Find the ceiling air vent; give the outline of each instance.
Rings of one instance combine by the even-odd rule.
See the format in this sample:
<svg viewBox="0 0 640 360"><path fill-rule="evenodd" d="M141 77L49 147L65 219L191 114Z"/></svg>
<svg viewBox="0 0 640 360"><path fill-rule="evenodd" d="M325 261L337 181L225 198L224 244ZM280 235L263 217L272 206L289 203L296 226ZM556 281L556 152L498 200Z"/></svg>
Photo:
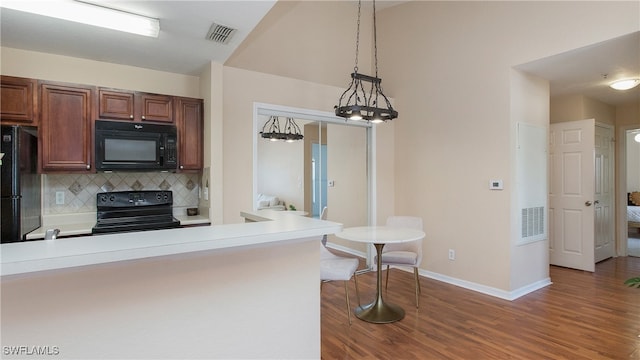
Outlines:
<svg viewBox="0 0 640 360"><path fill-rule="evenodd" d="M209 40L219 43L224 44L228 44L228 43L237 30L220 24L213 23L206 37Z"/></svg>

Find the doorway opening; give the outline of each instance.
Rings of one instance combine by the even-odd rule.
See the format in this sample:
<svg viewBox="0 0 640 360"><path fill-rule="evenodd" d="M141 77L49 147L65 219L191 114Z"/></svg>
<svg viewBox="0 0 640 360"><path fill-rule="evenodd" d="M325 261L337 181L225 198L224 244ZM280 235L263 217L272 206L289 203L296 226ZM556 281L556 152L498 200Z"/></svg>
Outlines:
<svg viewBox="0 0 640 360"><path fill-rule="evenodd" d="M626 130L626 167L626 185L627 203L626 210L627 232L626 250L629 256L640 257L640 140L640 128Z"/></svg>

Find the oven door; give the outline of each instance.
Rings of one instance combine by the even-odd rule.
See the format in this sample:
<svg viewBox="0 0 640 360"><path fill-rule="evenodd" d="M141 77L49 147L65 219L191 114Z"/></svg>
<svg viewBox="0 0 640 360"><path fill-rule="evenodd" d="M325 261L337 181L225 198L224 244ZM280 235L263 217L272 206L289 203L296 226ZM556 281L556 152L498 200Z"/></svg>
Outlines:
<svg viewBox="0 0 640 360"><path fill-rule="evenodd" d="M134 171L147 170L163 170L165 167L162 151L164 147L162 134L158 133L142 132L130 132L120 131L103 130L96 131L95 142L96 170L101 171L128 170Z"/></svg>

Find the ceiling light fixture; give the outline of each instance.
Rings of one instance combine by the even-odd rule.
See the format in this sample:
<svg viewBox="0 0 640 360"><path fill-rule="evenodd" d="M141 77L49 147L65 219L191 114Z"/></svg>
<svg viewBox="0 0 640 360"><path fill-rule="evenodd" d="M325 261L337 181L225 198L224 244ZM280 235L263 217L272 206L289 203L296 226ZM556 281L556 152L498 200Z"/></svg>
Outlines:
<svg viewBox="0 0 640 360"><path fill-rule="evenodd" d="M339 99L338 105L334 106L336 116L354 120L364 120L376 123L394 119L398 117L398 112L394 110L388 98L384 95L381 85L381 80L378 76L377 45L375 0L373 0L373 24L375 77L369 76L358 73L358 61L361 11L361 0L358 1L358 9L354 72L351 75L351 82L349 86Z"/></svg>
<svg viewBox="0 0 640 360"><path fill-rule="evenodd" d="M629 79L619 80L614 82L609 85L612 88L616 90L620 90L620 91L632 89L640 84L640 79L634 78L636 79Z"/></svg>
<svg viewBox="0 0 640 360"><path fill-rule="evenodd" d="M287 117L285 123L283 132L280 128L280 124L278 116L270 116L269 120L265 124L261 132L260 133L262 138L267 139L271 141L278 141L293 142L297 140L302 140L303 136L300 128L295 122L293 118Z"/></svg>
<svg viewBox="0 0 640 360"><path fill-rule="evenodd" d="M158 37L159 31L159 20L157 19L113 9L90 3L66 0L48 1L3 1L0 3L0 7L71 21L141 35L152 37Z"/></svg>

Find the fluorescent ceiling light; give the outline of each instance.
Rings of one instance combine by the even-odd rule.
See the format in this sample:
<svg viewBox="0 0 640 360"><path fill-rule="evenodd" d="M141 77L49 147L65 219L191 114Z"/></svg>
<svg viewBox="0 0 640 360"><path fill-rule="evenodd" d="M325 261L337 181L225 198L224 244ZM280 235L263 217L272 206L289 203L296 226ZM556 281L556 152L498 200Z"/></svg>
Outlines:
<svg viewBox="0 0 640 360"><path fill-rule="evenodd" d="M626 80L621 80L614 82L610 84L610 87L617 90L628 90L637 86L640 84L640 79L624 79Z"/></svg>
<svg viewBox="0 0 640 360"><path fill-rule="evenodd" d="M152 37L158 37L160 20L84 2L67 0L43 1L30 1L26 0L18 1L6 1L0 1L0 7L71 21L106 28Z"/></svg>

